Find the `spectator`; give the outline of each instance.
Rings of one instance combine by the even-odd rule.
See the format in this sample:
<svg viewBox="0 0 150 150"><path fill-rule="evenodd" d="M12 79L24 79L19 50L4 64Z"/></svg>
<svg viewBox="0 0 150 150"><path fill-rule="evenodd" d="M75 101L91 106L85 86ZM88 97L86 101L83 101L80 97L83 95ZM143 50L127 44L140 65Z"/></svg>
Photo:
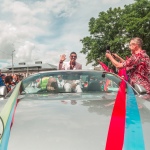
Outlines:
<svg viewBox="0 0 150 150"><path fill-rule="evenodd" d="M22 75L18 75L18 82L20 82L24 77Z"/></svg>
<svg viewBox="0 0 150 150"><path fill-rule="evenodd" d="M5 85L3 80L1 76L0 78L0 86L4 86Z"/></svg>
<svg viewBox="0 0 150 150"><path fill-rule="evenodd" d="M18 80L18 76L19 75L15 74L11 77L13 78L12 83L13 87L14 86L19 82Z"/></svg>
<svg viewBox="0 0 150 150"><path fill-rule="evenodd" d="M11 82L12 84L12 76L6 76L5 79L5 85L7 89L7 92L11 91L12 87Z"/></svg>
<svg viewBox="0 0 150 150"><path fill-rule="evenodd" d="M77 56L78 55L74 52L71 52L70 57L70 61L68 62L64 62L66 58L66 55L64 54L60 56L59 66L59 70L76 70L80 69L78 70L82 69L82 65L80 63L76 62Z"/></svg>
<svg viewBox="0 0 150 150"><path fill-rule="evenodd" d="M116 61L113 56L109 53L106 53L106 57L111 61L114 66L118 68L122 68L124 67L126 68L129 79L129 82L133 87L135 83L136 83L144 87L145 88L147 92L147 96L143 97L146 99L150 99L150 59L148 55L147 55L145 50L142 50L142 46L143 42L141 38L135 37L130 40L129 47L131 51L131 57L126 59L127 60L122 59L121 57L116 54L112 54L120 61Z"/></svg>
<svg viewBox="0 0 150 150"><path fill-rule="evenodd" d="M1 69L0 72L0 86L4 86L5 85L3 79L2 78Z"/></svg>
<svg viewBox="0 0 150 150"><path fill-rule="evenodd" d="M5 82L5 79L6 75L5 74L1 74L1 79L2 77L3 82Z"/></svg>

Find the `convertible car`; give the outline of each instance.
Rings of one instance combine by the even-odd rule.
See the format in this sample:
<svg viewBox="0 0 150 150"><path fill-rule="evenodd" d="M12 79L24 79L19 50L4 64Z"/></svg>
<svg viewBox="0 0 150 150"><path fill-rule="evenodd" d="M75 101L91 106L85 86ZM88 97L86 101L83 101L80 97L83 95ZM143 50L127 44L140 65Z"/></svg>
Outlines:
<svg viewBox="0 0 150 150"><path fill-rule="evenodd" d="M24 79L9 93L5 97L0 99L0 150L81 150L150 150L150 102L141 98L145 94L145 90L138 85L132 87L124 80L123 76L121 77L115 74L101 71L91 70L74 70L62 71L57 71L41 72L30 76Z"/></svg>

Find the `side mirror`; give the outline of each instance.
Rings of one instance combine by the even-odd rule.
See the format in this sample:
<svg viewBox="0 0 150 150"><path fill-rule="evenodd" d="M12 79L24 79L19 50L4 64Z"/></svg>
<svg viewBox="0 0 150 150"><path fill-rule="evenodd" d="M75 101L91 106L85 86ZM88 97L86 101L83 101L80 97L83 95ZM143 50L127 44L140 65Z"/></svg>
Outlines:
<svg viewBox="0 0 150 150"><path fill-rule="evenodd" d="M1 140L4 130L4 124L2 118L0 116L0 138Z"/></svg>
<svg viewBox="0 0 150 150"><path fill-rule="evenodd" d="M134 89L140 94L146 94L146 89L142 86L138 84L134 84Z"/></svg>
<svg viewBox="0 0 150 150"><path fill-rule="evenodd" d="M6 86L0 86L0 96L5 96L7 94L7 90Z"/></svg>

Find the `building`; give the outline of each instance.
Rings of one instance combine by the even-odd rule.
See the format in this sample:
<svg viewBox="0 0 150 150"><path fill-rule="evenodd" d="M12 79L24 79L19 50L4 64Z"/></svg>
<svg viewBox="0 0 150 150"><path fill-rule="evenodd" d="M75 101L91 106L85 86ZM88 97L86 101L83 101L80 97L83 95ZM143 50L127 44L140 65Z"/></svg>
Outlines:
<svg viewBox="0 0 150 150"><path fill-rule="evenodd" d="M7 75L10 74L20 74L24 76L25 77L26 77L31 74L43 71L57 70L57 66L47 63L42 63L42 61L39 61L35 62L35 64L27 64L24 62L18 64L13 66L12 68L12 66L8 66L5 68L1 69L1 72Z"/></svg>

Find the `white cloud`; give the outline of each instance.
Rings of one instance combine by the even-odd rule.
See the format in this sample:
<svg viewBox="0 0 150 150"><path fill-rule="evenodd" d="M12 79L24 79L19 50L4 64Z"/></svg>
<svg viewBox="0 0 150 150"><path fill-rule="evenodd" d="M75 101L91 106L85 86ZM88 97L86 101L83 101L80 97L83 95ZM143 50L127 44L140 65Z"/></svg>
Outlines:
<svg viewBox="0 0 150 150"><path fill-rule="evenodd" d="M35 47L36 46L32 43L28 41L26 41L23 46L20 46L17 51L17 54L15 55L17 59L21 60L22 61L31 61L33 56L32 57L32 52Z"/></svg>
<svg viewBox="0 0 150 150"><path fill-rule="evenodd" d="M126 4L132 3L134 1L126 0L126 2L119 0L92 0L94 1L86 0L24 0L1 0L0 7L0 56L1 61L2 59L6 62L1 64L1 66L10 65L11 60L12 52L15 48L14 57L14 63L18 63L22 61L30 62L34 62L36 60L40 60L48 63L55 64L59 61L59 57L62 53L66 53L68 57L67 56L67 60L71 51L76 51L78 55L78 61L83 63L83 67L86 62L85 55L78 53L82 48L81 39L89 34L88 29L88 23L91 17L97 17L99 12L108 10L111 7L115 7L122 6Z"/></svg>

